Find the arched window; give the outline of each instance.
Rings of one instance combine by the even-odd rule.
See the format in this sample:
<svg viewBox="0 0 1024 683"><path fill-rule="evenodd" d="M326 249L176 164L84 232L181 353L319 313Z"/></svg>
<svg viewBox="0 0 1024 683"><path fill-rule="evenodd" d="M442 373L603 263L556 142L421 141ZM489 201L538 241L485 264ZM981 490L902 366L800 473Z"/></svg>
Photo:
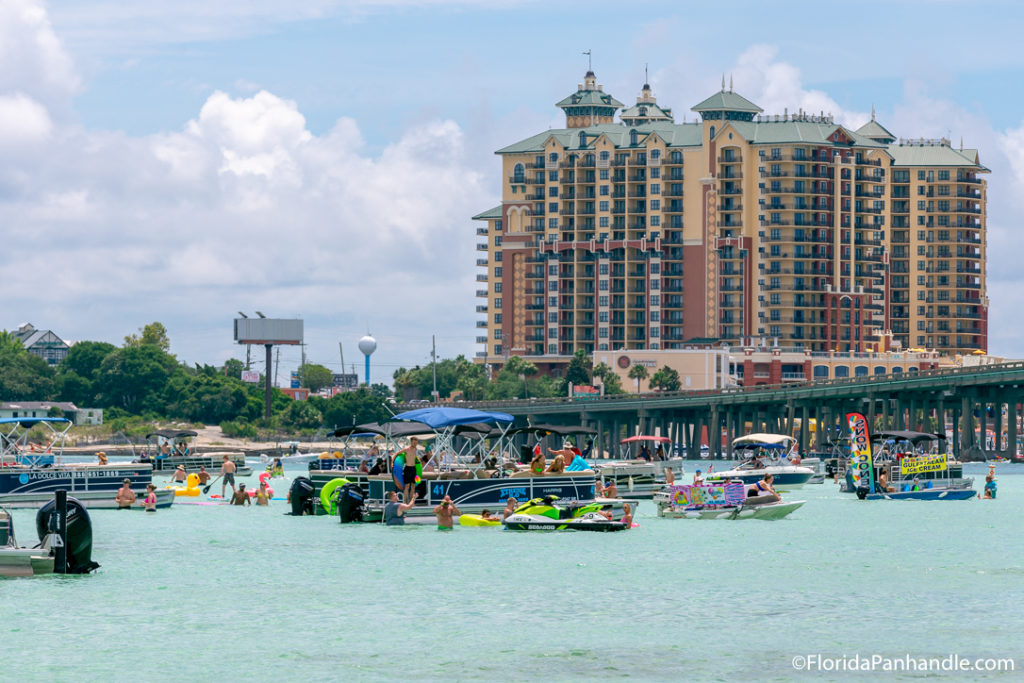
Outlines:
<svg viewBox="0 0 1024 683"><path fill-rule="evenodd" d="M635 147L638 143L638 134L636 130L630 130L630 145Z"/></svg>
<svg viewBox="0 0 1024 683"><path fill-rule="evenodd" d="M651 150L650 155L652 159L660 159L660 150L658 149L655 149Z"/></svg>
<svg viewBox="0 0 1024 683"><path fill-rule="evenodd" d="M885 366L875 366L874 369L874 373L876 376L879 375L884 375L886 374L886 370Z"/></svg>
<svg viewBox="0 0 1024 683"><path fill-rule="evenodd" d="M836 378L844 378L849 377L849 368L846 366L836 366L834 371Z"/></svg>
<svg viewBox="0 0 1024 683"><path fill-rule="evenodd" d="M910 374L918 374L920 368L916 367L911 367L907 369L907 373Z"/></svg>
<svg viewBox="0 0 1024 683"><path fill-rule="evenodd" d="M891 371L893 375L899 375L903 373L903 369L901 367L895 366L894 366Z"/></svg>
<svg viewBox="0 0 1024 683"><path fill-rule="evenodd" d="M711 126L710 129L709 139L713 139L715 136L715 126Z"/></svg>
<svg viewBox="0 0 1024 683"><path fill-rule="evenodd" d="M514 167L513 176L513 183L525 183L525 172L524 167L521 163L517 163Z"/></svg>
<svg viewBox="0 0 1024 683"><path fill-rule="evenodd" d="M580 131L579 136L579 145L581 148L585 148L587 144L586 139L586 135L585 131Z"/></svg>
<svg viewBox="0 0 1024 683"><path fill-rule="evenodd" d="M814 379L827 379L829 376L829 367L824 365L814 366L813 375Z"/></svg>
<svg viewBox="0 0 1024 683"><path fill-rule="evenodd" d="M558 153L553 152L549 154L549 161L553 162L557 162L558 160Z"/></svg>
<svg viewBox="0 0 1024 683"><path fill-rule="evenodd" d="M857 377L863 377L868 376L869 370L867 366L856 366L854 369L854 375Z"/></svg>

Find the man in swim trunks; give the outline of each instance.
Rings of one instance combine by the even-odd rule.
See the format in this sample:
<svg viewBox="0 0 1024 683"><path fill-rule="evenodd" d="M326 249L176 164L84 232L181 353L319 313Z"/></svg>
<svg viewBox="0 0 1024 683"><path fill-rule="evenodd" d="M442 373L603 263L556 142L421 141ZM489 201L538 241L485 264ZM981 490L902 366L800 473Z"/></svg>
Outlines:
<svg viewBox="0 0 1024 683"><path fill-rule="evenodd" d="M443 501L432 510L437 519L438 530L450 530L454 528L453 515L461 515L461 512L452 502L449 495L445 495Z"/></svg>
<svg viewBox="0 0 1024 683"><path fill-rule="evenodd" d="M501 514L503 520L509 516L514 513L519 504L517 499L513 497L510 497L505 508Z"/></svg>
<svg viewBox="0 0 1024 683"><path fill-rule="evenodd" d="M223 457L223 461L221 470L222 482L222 492L221 497L224 498L226 487L230 485L234 494L235 490L235 486L234 475L236 470L236 466L234 462L230 460L229 456L226 453Z"/></svg>
<svg viewBox="0 0 1024 683"><path fill-rule="evenodd" d="M237 491L234 491L231 501L231 505L251 505L251 498L245 490L245 484L240 484Z"/></svg>
<svg viewBox="0 0 1024 683"><path fill-rule="evenodd" d="M399 454L404 454L405 464L402 471L403 481L403 490L404 500L412 501L415 490L416 466L418 459L418 438L414 436L410 438L409 446Z"/></svg>
<svg viewBox="0 0 1024 683"><path fill-rule="evenodd" d="M198 474L199 482L200 485L204 485L208 483L210 478L210 474L206 471L204 466L200 466Z"/></svg>
<svg viewBox="0 0 1024 683"><path fill-rule="evenodd" d="M415 491L412 499L407 503L400 503L398 493L392 490L388 495L388 502L385 506L384 511L384 520L386 525L405 525L405 513L415 504Z"/></svg>
<svg viewBox="0 0 1024 683"><path fill-rule="evenodd" d="M119 509L130 509L132 504L136 501L136 495L130 487L131 481L128 477L123 480L123 485L117 492L115 499Z"/></svg>

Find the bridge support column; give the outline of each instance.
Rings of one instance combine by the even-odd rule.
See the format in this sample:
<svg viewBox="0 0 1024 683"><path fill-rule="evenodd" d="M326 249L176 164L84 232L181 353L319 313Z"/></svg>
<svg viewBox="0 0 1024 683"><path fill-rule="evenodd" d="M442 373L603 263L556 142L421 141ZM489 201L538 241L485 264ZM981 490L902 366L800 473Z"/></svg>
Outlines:
<svg viewBox="0 0 1024 683"><path fill-rule="evenodd" d="M1002 452L1003 448L1003 431L1005 423L1003 412L1003 402L1000 394L993 403L995 425L994 434L993 451L997 453Z"/></svg>
<svg viewBox="0 0 1024 683"><path fill-rule="evenodd" d="M988 421L987 417L988 411L988 401L980 397L977 406L979 417L979 429L976 444L983 450L987 450L987 433Z"/></svg>
<svg viewBox="0 0 1024 683"><path fill-rule="evenodd" d="M809 413L807 405L805 404L801 406L801 418L799 438L799 448L801 454L806 454L808 451L808 429Z"/></svg>
<svg viewBox="0 0 1024 683"><path fill-rule="evenodd" d="M1006 427L1007 431L1006 447L1002 454L1005 457L1012 459L1016 456L1017 435L1018 431L1017 398L1014 394L1009 393L1004 396L1007 407Z"/></svg>
<svg viewBox="0 0 1024 683"><path fill-rule="evenodd" d="M721 455L721 417L717 405L711 408L709 432L709 454L712 459L720 459Z"/></svg>
<svg viewBox="0 0 1024 683"><path fill-rule="evenodd" d="M959 455L974 445L973 408L971 398L965 395L962 399L960 414L960 441L961 451Z"/></svg>

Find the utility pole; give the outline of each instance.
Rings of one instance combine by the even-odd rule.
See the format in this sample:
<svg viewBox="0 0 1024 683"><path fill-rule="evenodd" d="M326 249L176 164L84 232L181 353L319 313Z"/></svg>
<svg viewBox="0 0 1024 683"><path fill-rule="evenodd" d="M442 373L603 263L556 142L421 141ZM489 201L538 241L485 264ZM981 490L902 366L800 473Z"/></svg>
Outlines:
<svg viewBox="0 0 1024 683"><path fill-rule="evenodd" d="M274 385L276 386L278 383L278 374L280 362L280 345L277 348L277 354L276 361L274 369ZM269 358L269 351L268 356Z"/></svg>
<svg viewBox="0 0 1024 683"><path fill-rule="evenodd" d="M432 334L432 360L433 382L432 400L437 403L439 397L437 389L436 357L436 336Z"/></svg>

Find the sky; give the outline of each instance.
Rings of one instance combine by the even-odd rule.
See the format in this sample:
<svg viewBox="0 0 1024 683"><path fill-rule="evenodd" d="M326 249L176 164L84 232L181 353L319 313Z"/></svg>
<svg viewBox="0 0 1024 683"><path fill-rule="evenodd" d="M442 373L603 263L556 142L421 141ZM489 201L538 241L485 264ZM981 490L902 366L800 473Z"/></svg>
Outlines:
<svg viewBox="0 0 1024 683"><path fill-rule="evenodd" d="M850 127L865 124L873 107L880 122L900 138L945 137L978 150L989 174L988 271L990 353L1024 358L1024 317L1015 314L1024 277L1016 263L1024 238L1016 223L1024 201L1024 57L1018 48L1024 8L1013 2L730 2L726 12L720 3L491 0L148 0L0 0L0 277L4 290L0 330L30 322L70 340L121 341L154 320L168 327L172 352L184 362L217 364L246 354L231 338L238 311L304 319L307 360L340 371L340 354L362 374L357 341L369 331L378 341L370 380L390 384L395 369L429 363L433 338L440 358L476 353L475 215L500 203L500 163L493 151L565 121L554 103L577 89L591 53L598 81L621 102L634 102L646 75L659 102L692 122L690 107L719 89L723 75L766 112L825 111ZM301 361L299 348L282 347L278 383ZM253 351L254 367L263 371L263 352Z"/></svg>

